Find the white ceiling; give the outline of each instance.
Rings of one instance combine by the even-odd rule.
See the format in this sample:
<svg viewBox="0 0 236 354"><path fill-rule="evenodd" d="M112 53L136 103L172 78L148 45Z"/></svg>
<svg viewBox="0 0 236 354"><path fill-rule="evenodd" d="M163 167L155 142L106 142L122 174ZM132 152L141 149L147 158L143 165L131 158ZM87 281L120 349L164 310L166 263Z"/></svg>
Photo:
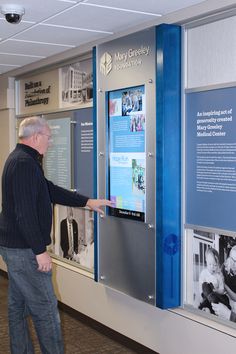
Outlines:
<svg viewBox="0 0 236 354"><path fill-rule="evenodd" d="M79 0L76 1L70 0L0 0L0 7L4 4L17 4L23 6L25 10L25 14L19 24L10 24L5 20L4 15L0 14L0 74L10 71L51 56L93 41L102 39L107 40L115 34L137 27L166 15L181 9L203 2L198 0Z"/></svg>

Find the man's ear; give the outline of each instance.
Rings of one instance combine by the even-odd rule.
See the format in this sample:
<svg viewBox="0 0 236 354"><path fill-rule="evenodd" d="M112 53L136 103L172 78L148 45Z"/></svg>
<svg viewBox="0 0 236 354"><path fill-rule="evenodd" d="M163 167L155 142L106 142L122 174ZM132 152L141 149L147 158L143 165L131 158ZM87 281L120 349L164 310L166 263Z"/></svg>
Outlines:
<svg viewBox="0 0 236 354"><path fill-rule="evenodd" d="M39 138L40 138L38 133L36 133L32 135L31 140L32 138L32 143L36 144L37 146L38 144Z"/></svg>

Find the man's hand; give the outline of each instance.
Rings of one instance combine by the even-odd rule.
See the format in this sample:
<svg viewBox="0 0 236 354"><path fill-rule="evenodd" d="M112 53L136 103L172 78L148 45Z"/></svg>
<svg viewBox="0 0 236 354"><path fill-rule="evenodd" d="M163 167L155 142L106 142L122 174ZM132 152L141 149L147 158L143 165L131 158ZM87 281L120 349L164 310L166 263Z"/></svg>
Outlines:
<svg viewBox="0 0 236 354"><path fill-rule="evenodd" d="M42 272L49 272L52 268L52 262L51 258L47 252L44 252L44 253L37 255L36 254L36 259L38 263L38 270Z"/></svg>
<svg viewBox="0 0 236 354"><path fill-rule="evenodd" d="M103 215L104 213L104 212L100 207L108 206L109 207L114 207L114 205L111 201L104 199L88 199L86 206L95 211Z"/></svg>
<svg viewBox="0 0 236 354"><path fill-rule="evenodd" d="M213 303L212 302L212 307L216 315L220 317L228 320L230 319L231 312L232 311L228 309L224 304L220 303L217 304Z"/></svg>

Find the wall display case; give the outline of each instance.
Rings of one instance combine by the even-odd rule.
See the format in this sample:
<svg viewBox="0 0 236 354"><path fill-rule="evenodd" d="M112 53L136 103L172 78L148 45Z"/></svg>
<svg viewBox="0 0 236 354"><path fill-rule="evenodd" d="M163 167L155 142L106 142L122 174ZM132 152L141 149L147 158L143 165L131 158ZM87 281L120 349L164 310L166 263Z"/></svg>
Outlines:
<svg viewBox="0 0 236 354"><path fill-rule="evenodd" d="M93 101L93 84L92 61L91 53L78 58L76 62L72 62L59 68L38 74L29 76L25 79L16 80L16 90L17 94L16 99L16 112L18 116L38 114L46 113L50 113L67 109L74 109L92 107Z"/></svg>
<svg viewBox="0 0 236 354"><path fill-rule="evenodd" d="M236 107L235 99L236 91L235 87L224 88L197 92L188 93L186 100L186 194L187 198L186 213L186 223L189 225L197 225L210 228L215 228L230 231L236 231L236 220L234 215L235 203L236 181L236 141L235 137L236 129L236 121L235 117Z"/></svg>
<svg viewBox="0 0 236 354"><path fill-rule="evenodd" d="M186 27L186 58L185 65L186 74L185 117L186 129L184 133L186 138L185 153L186 160L185 169L186 197L185 212L185 236L186 246L184 255L185 269L185 307L203 317L201 322L206 323L204 317L235 327L235 261L236 256L235 241L236 222L234 212L235 208L236 174L235 164L236 158L235 150L236 142L235 135L236 131L235 110L236 112L235 98L236 90L234 65L232 59L234 55L234 48L231 44L234 36L234 31L229 29L235 28L235 16L226 16L220 19L197 23ZM218 328L218 324L212 324ZM231 55L226 55L227 51Z"/></svg>
<svg viewBox="0 0 236 354"><path fill-rule="evenodd" d="M46 177L54 183L67 189L71 189L89 197L93 197L93 131L92 108L86 108L74 111L55 113L43 116L48 120L52 135L52 142L44 159L43 165ZM53 219L52 242L48 249L54 257L64 262L65 266L68 264L88 270L90 272L94 272L94 215L90 210L82 208L74 208L57 205L54 208Z"/></svg>
<svg viewBox="0 0 236 354"><path fill-rule="evenodd" d="M114 208L109 208L104 217L98 219L97 262L95 277L101 283L143 301L162 308L175 307L180 304L180 139L180 30L178 26L162 25L102 44L97 47L96 78L97 95L96 99L98 160L97 164L98 178L97 191L100 198L110 198L114 203Z"/></svg>
<svg viewBox="0 0 236 354"><path fill-rule="evenodd" d="M235 134L236 130L235 115L236 108L235 103L236 87L219 88L187 93L186 98L186 208L186 261L188 265L186 272L186 305L196 310L202 315L206 315L216 320L226 320L230 326L236 321L236 243L235 234L236 226L234 214L235 205L236 175L235 163L236 159L236 145Z"/></svg>

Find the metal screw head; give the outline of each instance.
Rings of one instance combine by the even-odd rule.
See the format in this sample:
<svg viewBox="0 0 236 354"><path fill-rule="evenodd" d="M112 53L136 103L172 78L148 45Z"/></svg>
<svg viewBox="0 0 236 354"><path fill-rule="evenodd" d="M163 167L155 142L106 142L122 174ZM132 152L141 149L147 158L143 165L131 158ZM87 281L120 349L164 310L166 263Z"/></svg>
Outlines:
<svg viewBox="0 0 236 354"><path fill-rule="evenodd" d="M153 229L154 227L154 225L152 224L148 224L148 229Z"/></svg>

